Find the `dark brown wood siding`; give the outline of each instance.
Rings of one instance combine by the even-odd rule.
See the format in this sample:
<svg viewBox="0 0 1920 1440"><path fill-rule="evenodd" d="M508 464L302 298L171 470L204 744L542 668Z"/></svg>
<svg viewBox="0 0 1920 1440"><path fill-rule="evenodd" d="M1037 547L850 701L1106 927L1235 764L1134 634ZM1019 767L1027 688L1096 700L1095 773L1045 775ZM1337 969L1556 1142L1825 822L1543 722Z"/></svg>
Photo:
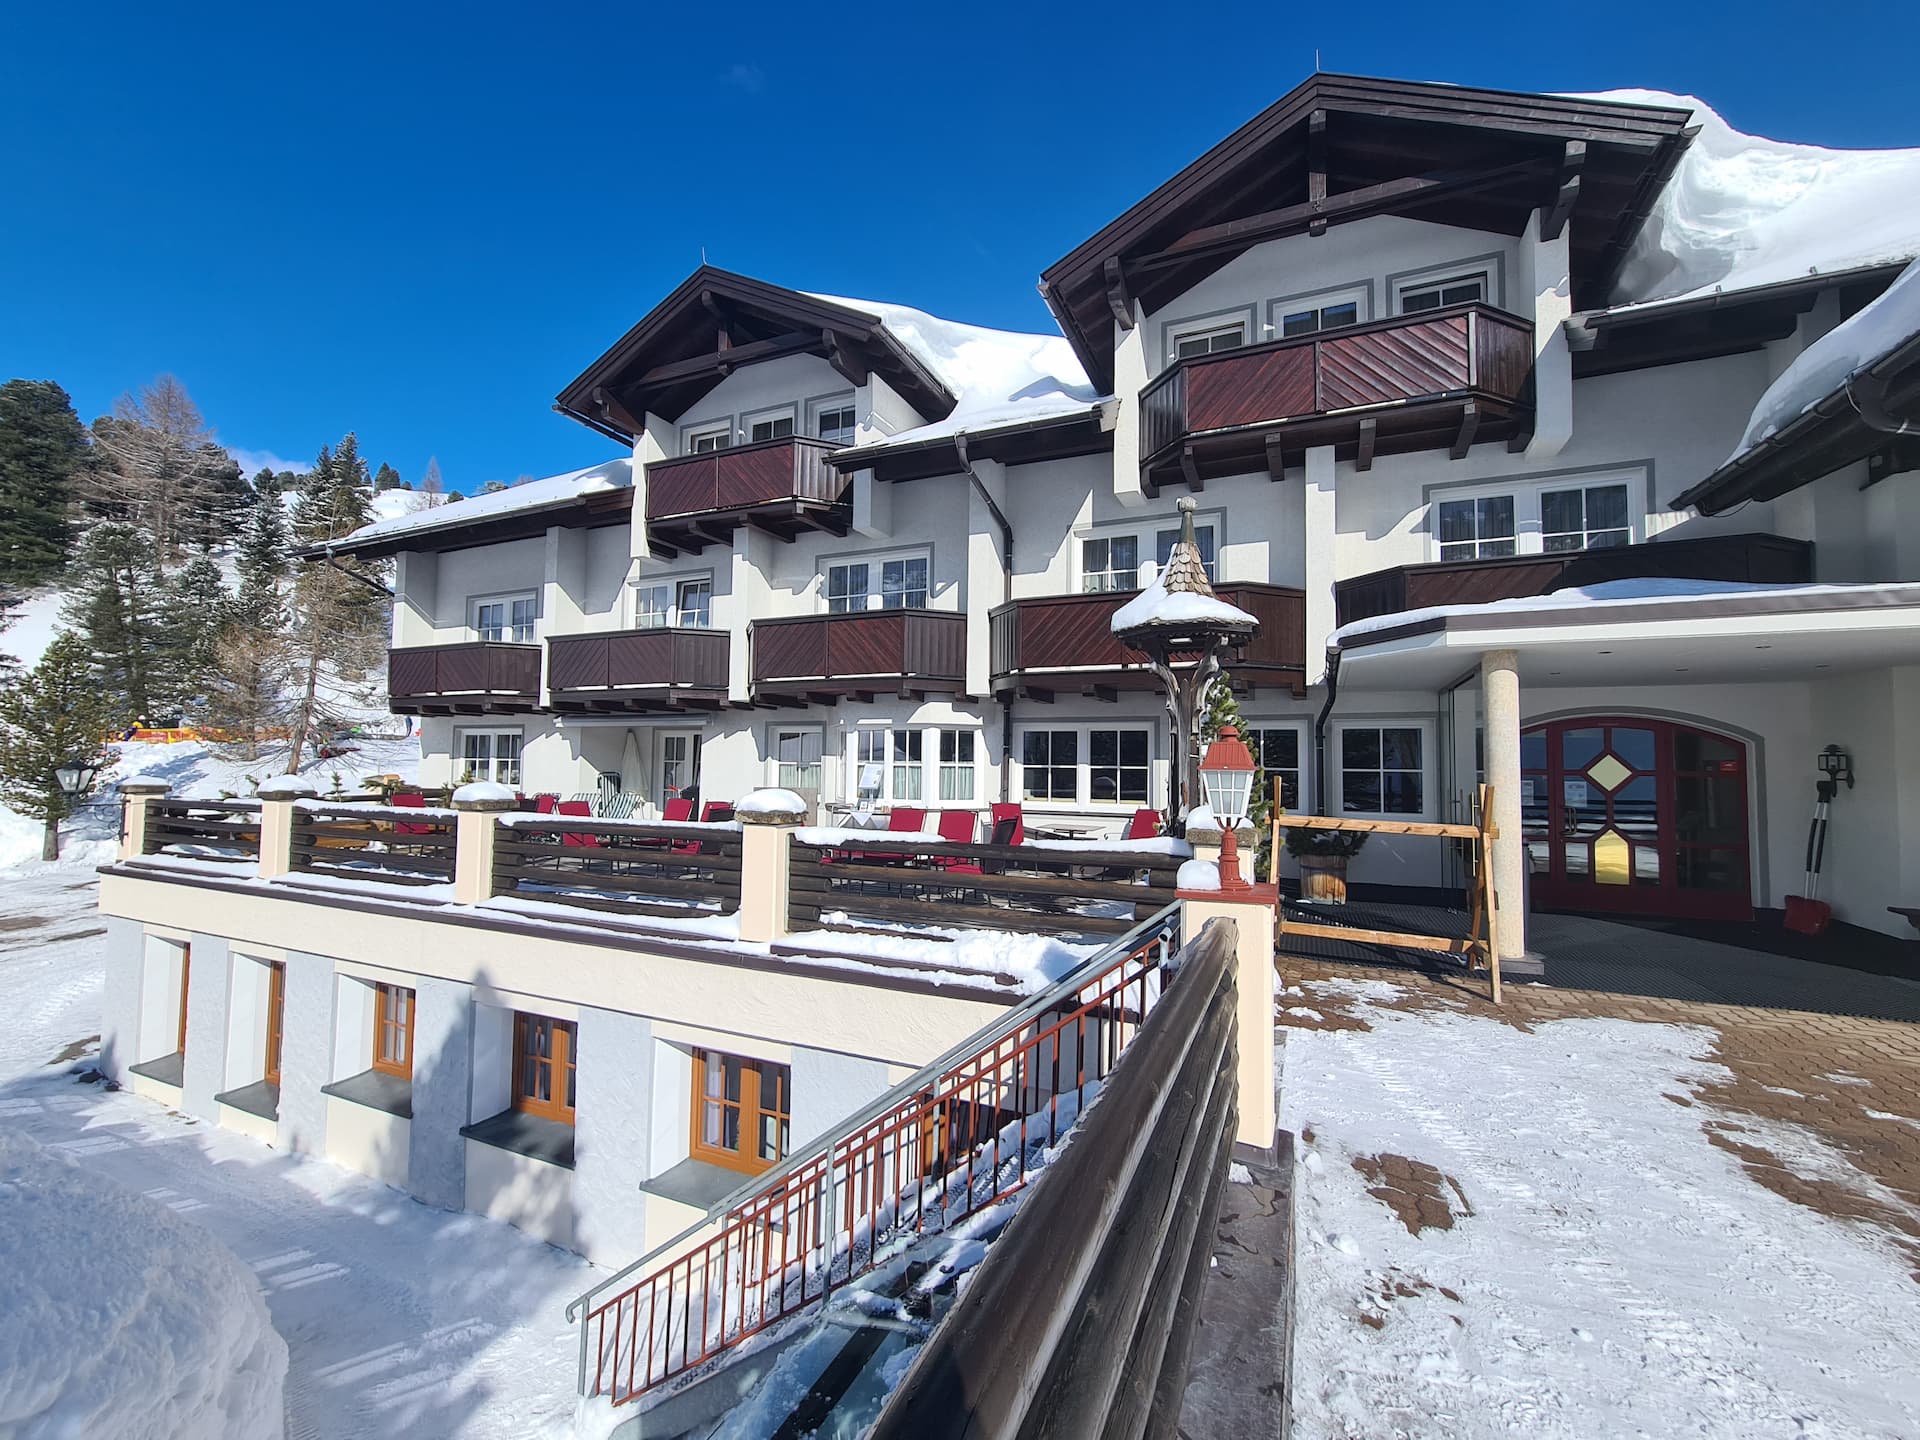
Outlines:
<svg viewBox="0 0 1920 1440"><path fill-rule="evenodd" d="M846 480L825 463L825 456L837 447L828 442L801 437L790 437L653 462L647 466L647 518L653 520L744 510L759 505L798 500L832 503L840 498Z"/></svg>
<svg viewBox="0 0 1920 1440"><path fill-rule="evenodd" d="M965 616L955 612L900 609L756 620L751 631L753 677L756 684L804 683L809 689L838 690L856 688L855 683L929 681L944 686L963 682L965 672Z"/></svg>
<svg viewBox="0 0 1920 1440"><path fill-rule="evenodd" d="M688 627L642 629L555 638L549 641L548 684L557 697L563 693L598 692L637 687L672 687L724 691L728 683L729 636L726 631Z"/></svg>
<svg viewBox="0 0 1920 1440"><path fill-rule="evenodd" d="M537 707L540 694L541 652L539 646L490 642L468 642L436 646L403 648L389 651L389 700L396 713L414 713L442 702L460 702L495 709L531 709Z"/></svg>

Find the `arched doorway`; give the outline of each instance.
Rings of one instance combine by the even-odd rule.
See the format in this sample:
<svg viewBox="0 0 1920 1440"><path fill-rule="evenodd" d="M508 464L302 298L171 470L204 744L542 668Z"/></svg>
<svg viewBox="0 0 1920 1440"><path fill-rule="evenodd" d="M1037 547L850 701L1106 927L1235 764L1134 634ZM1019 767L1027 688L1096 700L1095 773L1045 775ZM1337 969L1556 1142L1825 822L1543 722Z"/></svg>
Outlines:
<svg viewBox="0 0 1920 1440"><path fill-rule="evenodd" d="M1684 724L1634 717L1595 716L1557 720L1522 732L1523 824L1532 870L1532 903L1539 908L1737 920L1752 919L1746 746L1736 739Z"/></svg>

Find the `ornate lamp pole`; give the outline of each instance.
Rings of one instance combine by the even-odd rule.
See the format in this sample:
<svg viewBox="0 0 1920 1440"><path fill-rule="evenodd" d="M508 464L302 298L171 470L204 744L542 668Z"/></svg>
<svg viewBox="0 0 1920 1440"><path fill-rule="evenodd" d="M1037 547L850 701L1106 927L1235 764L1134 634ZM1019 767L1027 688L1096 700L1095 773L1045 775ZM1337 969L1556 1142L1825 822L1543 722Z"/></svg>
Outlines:
<svg viewBox="0 0 1920 1440"><path fill-rule="evenodd" d="M1252 888L1241 873L1237 845L1237 828L1246 818L1256 766L1252 754L1240 738L1237 727L1230 723L1223 725L1217 738L1209 747L1199 766L1207 797L1223 832L1219 864L1221 889L1226 892L1246 891Z"/></svg>
<svg viewBox="0 0 1920 1440"><path fill-rule="evenodd" d="M1200 796L1196 742L1209 684L1221 673L1223 652L1244 647L1259 625L1255 617L1215 596L1198 548L1193 525L1194 499L1183 496L1177 504L1182 516L1180 536L1155 582L1114 613L1110 630L1121 643L1146 655L1149 666L1163 683L1176 749L1170 785L1168 834L1183 835L1186 813Z"/></svg>

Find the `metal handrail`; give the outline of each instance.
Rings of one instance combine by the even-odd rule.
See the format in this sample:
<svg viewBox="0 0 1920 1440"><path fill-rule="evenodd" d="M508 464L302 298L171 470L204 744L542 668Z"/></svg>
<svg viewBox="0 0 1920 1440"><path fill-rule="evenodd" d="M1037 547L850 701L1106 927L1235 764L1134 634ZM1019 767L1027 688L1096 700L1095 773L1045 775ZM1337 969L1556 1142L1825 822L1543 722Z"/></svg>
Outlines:
<svg viewBox="0 0 1920 1440"><path fill-rule="evenodd" d="M836 1147L884 1118L946 1074L1002 1044L1085 987L1087 981L1154 942L1177 934L1182 906L1175 901L1082 961L1063 977L960 1042L786 1158L779 1165L748 1180L710 1207L702 1218L571 1301L565 1311L568 1322L579 1320L598 1297L654 1265L684 1242L757 1199L786 1187L798 1172L825 1161L830 1164ZM589 1327L582 1319L579 1346L579 1393L586 1394Z"/></svg>

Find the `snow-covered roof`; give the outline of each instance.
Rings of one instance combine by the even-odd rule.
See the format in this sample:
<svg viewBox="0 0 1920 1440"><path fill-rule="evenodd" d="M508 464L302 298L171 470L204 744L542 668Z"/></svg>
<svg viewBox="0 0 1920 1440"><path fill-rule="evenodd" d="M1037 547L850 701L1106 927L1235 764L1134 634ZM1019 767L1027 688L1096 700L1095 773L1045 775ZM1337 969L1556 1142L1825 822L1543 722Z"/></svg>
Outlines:
<svg viewBox="0 0 1920 1440"><path fill-rule="evenodd" d="M1170 592L1164 584L1164 571L1147 587L1115 612L1110 621L1110 628L1116 634L1150 625L1169 628L1189 628L1197 625L1254 628L1258 625L1257 617L1217 597L1188 591Z"/></svg>
<svg viewBox="0 0 1920 1440"><path fill-rule="evenodd" d="M973 433L1083 415L1110 401L1090 383L1068 340L1059 335L1006 331L941 319L914 308L887 302L818 295L820 299L874 316L957 397L954 410L944 419L900 432L857 448L898 446L948 438L962 431Z"/></svg>
<svg viewBox="0 0 1920 1440"><path fill-rule="evenodd" d="M400 535L414 535L455 528L516 513L568 504L595 495L632 487L632 458L623 457L565 474L517 483L504 489L381 519L352 532L341 544L354 547Z"/></svg>
<svg viewBox="0 0 1920 1440"><path fill-rule="evenodd" d="M1738 131L1710 106L1695 97L1654 90L1624 89L1577 98L1690 108L1699 130L1657 199L1629 250L1611 301L1618 306L1695 297L1915 258L1920 252L1920 149L1850 151L1772 140Z"/></svg>

